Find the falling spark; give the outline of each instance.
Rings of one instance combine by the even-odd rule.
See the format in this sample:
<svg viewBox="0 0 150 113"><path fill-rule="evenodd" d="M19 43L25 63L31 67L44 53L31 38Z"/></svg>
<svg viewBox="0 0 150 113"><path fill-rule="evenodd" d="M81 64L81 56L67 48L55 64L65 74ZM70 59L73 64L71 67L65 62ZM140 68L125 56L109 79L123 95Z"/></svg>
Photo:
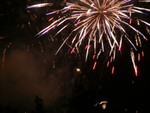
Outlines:
<svg viewBox="0 0 150 113"><path fill-rule="evenodd" d="M5 66L6 53L8 49L12 46L12 42L9 42L9 43L6 48L5 47L3 51L2 62L1 69L4 70Z"/></svg>
<svg viewBox="0 0 150 113"><path fill-rule="evenodd" d="M122 34L119 45L119 49L117 50L121 51L122 47L122 36L123 36Z"/></svg>
<svg viewBox="0 0 150 113"><path fill-rule="evenodd" d="M114 62L113 61L113 57L110 58L110 63Z"/></svg>
<svg viewBox="0 0 150 113"><path fill-rule="evenodd" d="M95 59L96 55L94 53L93 57L93 61Z"/></svg>
<svg viewBox="0 0 150 113"><path fill-rule="evenodd" d="M149 30L148 26L150 26L150 23L149 23L143 19L139 19L141 14L142 15L146 16L145 14L146 12L150 12L150 9L135 6L135 4L131 1L133 0L79 0L76 2L70 2L72 3L67 2L65 7L59 10L58 10L45 14L52 17L49 19L50 23L47 27L40 31L37 35L39 37L56 28L57 27L61 29L55 34L53 38L60 33L64 31L71 26L73 21L73 29L72 31L64 41L57 51L56 54L58 53L63 46L67 42L69 38L73 38L70 45L72 49L71 53L75 52L79 52L79 48L83 45L85 46L85 61L87 61L90 52L90 48L93 48L95 57L94 56L94 60L99 58L101 52L105 52L104 48L108 48L109 52L109 56L111 56L111 61L107 63L107 68L112 61L116 59L115 58L117 50L121 51L123 41L128 41L131 45L132 50L131 51L131 58L135 73L137 76L137 67L135 63L135 54L134 52L138 50L138 48L142 46L141 39L147 40L147 38L139 29L140 23L141 23L145 24L145 28L148 34L150 34L150 30ZM41 3L43 4L38 4L26 7L29 9L30 8L37 8L41 7L50 6L53 4L49 3ZM58 19L54 20L53 14L61 13L61 15ZM112 73L114 73L114 67L112 67ZM135 37L135 42L133 37L132 35L136 36ZM96 63L95 62L93 68L95 68ZM87 42L87 44L83 43L83 41ZM107 47L108 43L109 44L109 48ZM137 16L136 16L132 14L137 14ZM64 26L62 27L60 28L60 26ZM133 33L128 33L131 32Z"/></svg>
<svg viewBox="0 0 150 113"><path fill-rule="evenodd" d="M48 21L50 22L51 21L55 18L53 17L51 17Z"/></svg>
<svg viewBox="0 0 150 113"><path fill-rule="evenodd" d="M108 60L107 65L108 68L110 64L110 63Z"/></svg>
<svg viewBox="0 0 150 113"><path fill-rule="evenodd" d="M142 60L141 59L141 55L142 54L138 53L138 61Z"/></svg>
<svg viewBox="0 0 150 113"><path fill-rule="evenodd" d="M132 24L132 19L130 19L129 23Z"/></svg>
<svg viewBox="0 0 150 113"><path fill-rule="evenodd" d="M75 47L71 50L71 54L73 54L74 51L75 53Z"/></svg>
<svg viewBox="0 0 150 113"><path fill-rule="evenodd" d="M93 67L93 70L95 70L97 63L95 60Z"/></svg>
<svg viewBox="0 0 150 113"><path fill-rule="evenodd" d="M149 35L150 35L150 30L147 26L146 29L146 30Z"/></svg>
<svg viewBox="0 0 150 113"><path fill-rule="evenodd" d="M35 8L39 8L48 6L52 6L54 4L50 3L42 3L33 5L27 7L27 9Z"/></svg>
<svg viewBox="0 0 150 113"><path fill-rule="evenodd" d="M138 73L137 72L137 65L135 63L135 55L133 51L133 48L131 48L131 58L134 69L136 77Z"/></svg>
<svg viewBox="0 0 150 113"><path fill-rule="evenodd" d="M114 74L115 67L113 65L111 74Z"/></svg>
<svg viewBox="0 0 150 113"><path fill-rule="evenodd" d="M4 70L4 69L5 65L4 67L5 63L6 51L6 47L3 52L2 65L2 70Z"/></svg>

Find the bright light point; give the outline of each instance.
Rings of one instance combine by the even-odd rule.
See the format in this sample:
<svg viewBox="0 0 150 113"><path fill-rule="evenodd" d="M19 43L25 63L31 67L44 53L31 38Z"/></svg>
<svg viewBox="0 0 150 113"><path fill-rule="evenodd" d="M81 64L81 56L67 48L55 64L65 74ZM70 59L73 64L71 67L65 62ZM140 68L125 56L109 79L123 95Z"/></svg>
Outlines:
<svg viewBox="0 0 150 113"><path fill-rule="evenodd" d="M82 71L78 68L76 68L77 73L78 72L80 72Z"/></svg>
<svg viewBox="0 0 150 113"><path fill-rule="evenodd" d="M77 74L81 74L81 69L79 68L77 68L75 69Z"/></svg>

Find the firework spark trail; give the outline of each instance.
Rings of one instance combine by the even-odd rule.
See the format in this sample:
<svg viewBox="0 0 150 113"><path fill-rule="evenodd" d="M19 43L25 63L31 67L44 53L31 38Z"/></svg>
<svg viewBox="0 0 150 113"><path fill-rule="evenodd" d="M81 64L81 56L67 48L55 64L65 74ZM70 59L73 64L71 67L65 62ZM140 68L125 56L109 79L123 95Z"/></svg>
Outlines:
<svg viewBox="0 0 150 113"><path fill-rule="evenodd" d="M48 6L52 6L54 4L50 3L40 3L42 4L37 4L26 7L29 9L34 8L39 8Z"/></svg>
<svg viewBox="0 0 150 113"><path fill-rule="evenodd" d="M1 69L3 70L4 68L5 59L6 53L6 47L3 52L2 65Z"/></svg>
<svg viewBox="0 0 150 113"><path fill-rule="evenodd" d="M93 47L94 53L93 53L96 59L98 59L101 53L102 51L103 53L106 46L106 40L110 47L109 57L110 56L112 56L114 61L117 50L117 47L119 51L121 51L123 40L124 39L126 39L131 45L131 58L136 75L137 75L137 70L135 62L135 58L134 51L137 51L137 48L142 46L141 41L141 39L147 40L147 38L135 25L131 25L134 19L139 27L141 23L145 24L148 35L150 30L149 29L150 23L146 22L145 20L139 19L138 18L138 17L133 15L133 14L142 15L146 16L145 12L150 12L150 9L135 6L134 3L133 4L131 0L79 0L76 2L69 3L67 2L65 7L59 10L54 11L46 14L46 15L51 16L53 16L48 20L52 23L37 34L38 38L39 37L59 26L63 26L54 36L53 38L60 33L66 29L71 25L69 20L73 20L73 27L74 27L72 31L64 41L57 51L56 55L71 36L72 38L71 45L73 49L71 53L75 52L79 52L79 49L85 39L87 39L87 43L85 47L86 54L85 58L85 62L88 59L90 48ZM43 7L48 5L52 5L53 4L46 3L44 4L38 4L27 7L30 8L36 8ZM128 32L129 32L128 29L132 30L132 31L135 36L135 43L133 40L132 36L130 36ZM61 13L61 15L56 21L53 17L54 14L58 14ZM95 69L96 63L94 63L93 69ZM73 35L76 34L75 36ZM113 69L114 71L114 66Z"/></svg>
<svg viewBox="0 0 150 113"><path fill-rule="evenodd" d="M1 69L4 70L5 66L5 62L7 49L8 49L12 46L12 42L9 42L9 43L6 48L5 47L3 51L2 62Z"/></svg>

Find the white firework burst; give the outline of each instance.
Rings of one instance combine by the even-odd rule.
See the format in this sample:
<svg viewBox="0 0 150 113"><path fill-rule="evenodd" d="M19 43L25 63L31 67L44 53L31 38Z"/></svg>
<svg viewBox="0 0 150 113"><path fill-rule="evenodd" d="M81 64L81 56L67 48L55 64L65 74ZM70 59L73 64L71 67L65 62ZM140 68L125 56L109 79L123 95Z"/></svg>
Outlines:
<svg viewBox="0 0 150 113"><path fill-rule="evenodd" d="M67 2L65 7L59 10L54 11L47 14L47 15L51 15L56 14L61 12L62 16L55 20L51 16L50 21L54 20L53 21L52 23L38 33L37 36L40 36L45 34L50 31L59 26L63 26L57 32L54 37L66 29L72 24L70 21L73 21L73 28L72 32L66 38L56 53L57 54L69 38L72 38L71 44L70 44L72 49L70 53L77 52L78 54L80 46L82 46L82 42L86 39L87 43L85 48L86 54L85 60L87 60L88 59L89 51L92 44L93 50L93 59L98 59L102 52L105 52L105 46L109 44L109 56L112 56L113 61L115 58L116 52L117 50L121 51L122 43L123 43L123 39L126 39L131 45L131 58L135 72L136 76L137 74L137 67L135 63L135 58L134 51L137 51L137 48L142 46L141 39L147 40L147 37L138 29L138 25L139 27L141 22L147 26L150 26L150 22L149 24L146 20L140 19L139 20L139 16L135 16L137 15L145 15L145 12L150 12L150 9L135 6L134 3L133 4L131 0L76 0L78 1L69 3ZM44 6L51 5L47 3L43 4L30 6L27 8L33 8L40 7L40 5ZM133 42L133 36L130 32L135 35L135 42ZM97 62L95 62L93 68L94 69L95 69ZM148 27L146 27L146 31L150 31ZM132 25L132 21L134 21L134 25ZM112 71L114 72L114 66Z"/></svg>

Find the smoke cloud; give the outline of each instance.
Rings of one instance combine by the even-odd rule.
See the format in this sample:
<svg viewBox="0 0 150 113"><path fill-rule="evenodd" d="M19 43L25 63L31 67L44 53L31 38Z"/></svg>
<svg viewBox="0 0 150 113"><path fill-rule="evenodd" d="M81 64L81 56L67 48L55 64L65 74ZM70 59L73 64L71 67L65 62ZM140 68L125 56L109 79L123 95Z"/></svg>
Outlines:
<svg viewBox="0 0 150 113"><path fill-rule="evenodd" d="M29 53L25 51L18 49L14 49L16 50L13 50L7 55L5 63L5 69L0 72L0 104L4 105L8 105L9 103L12 107L12 105L17 108L19 107L23 109L23 110L28 109L32 109L34 104L34 99L36 95L37 95L44 100L44 104L48 106L51 106L56 105L60 98L65 97L65 98L69 97L69 96L71 92L71 87L70 85L73 78L73 75L71 65L69 62L64 65L64 64L56 69L50 69L50 67L48 71L47 65L48 64L44 63L40 53L39 52Z"/></svg>

